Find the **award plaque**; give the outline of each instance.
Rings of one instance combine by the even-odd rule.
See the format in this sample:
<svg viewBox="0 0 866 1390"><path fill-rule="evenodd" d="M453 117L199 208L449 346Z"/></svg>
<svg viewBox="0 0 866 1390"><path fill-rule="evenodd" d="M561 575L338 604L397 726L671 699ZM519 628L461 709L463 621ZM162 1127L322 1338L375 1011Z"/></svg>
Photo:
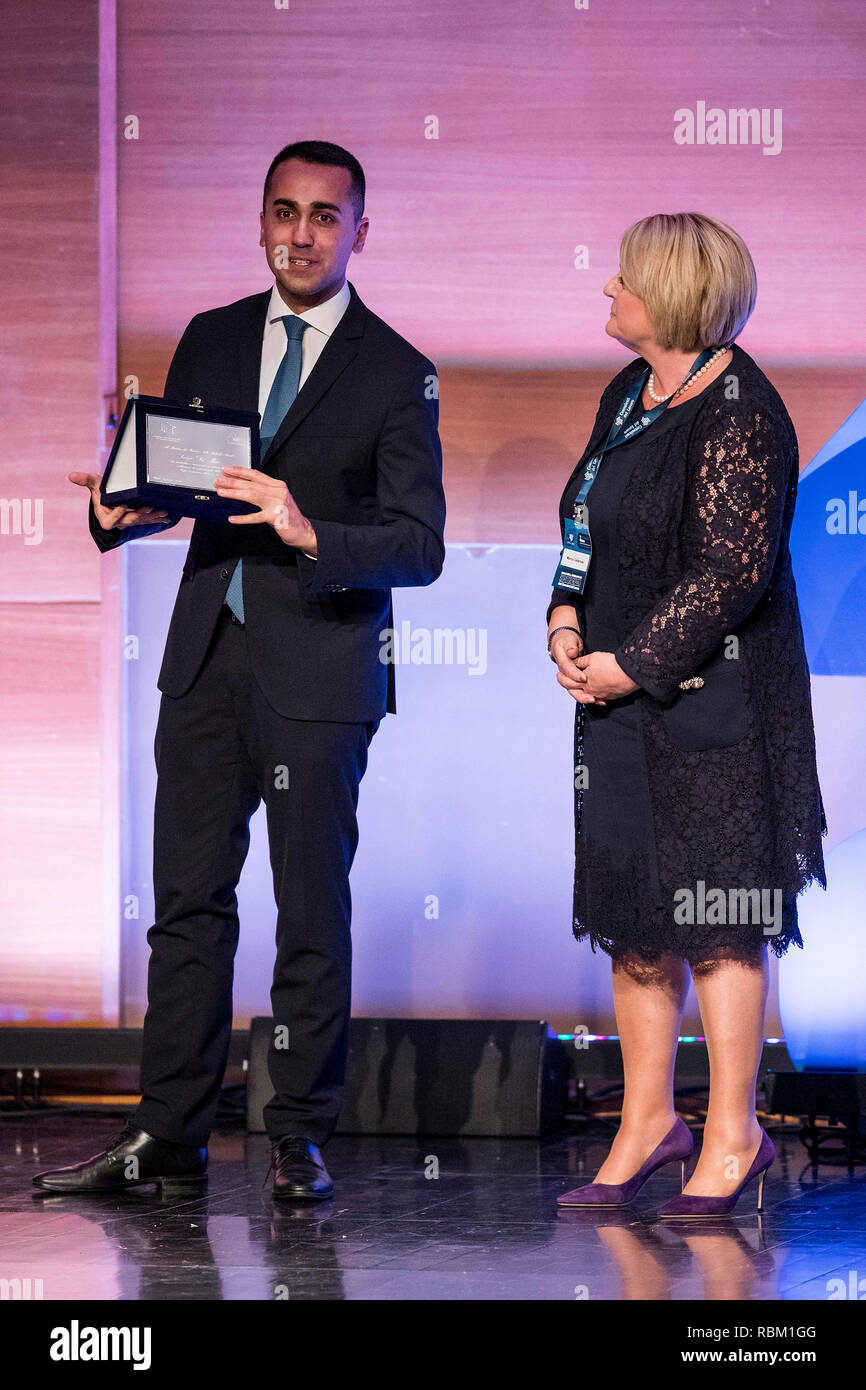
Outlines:
<svg viewBox="0 0 866 1390"><path fill-rule="evenodd" d="M216 481L224 466L258 467L260 446L258 414L203 406L197 398L187 406L144 395L132 395L127 403L101 484L101 500L104 506L153 507L178 515L218 520L259 510L253 503L221 497L215 490Z"/></svg>

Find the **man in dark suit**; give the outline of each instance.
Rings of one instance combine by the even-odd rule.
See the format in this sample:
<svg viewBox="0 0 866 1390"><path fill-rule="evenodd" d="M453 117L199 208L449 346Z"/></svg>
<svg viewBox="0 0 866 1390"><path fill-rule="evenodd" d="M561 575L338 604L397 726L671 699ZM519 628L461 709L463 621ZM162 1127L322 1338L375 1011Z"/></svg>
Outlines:
<svg viewBox="0 0 866 1390"><path fill-rule="evenodd" d="M370 742L384 713L395 711L393 666L380 660L383 631L392 627L390 587L430 584L442 569L444 510L435 366L365 307L344 276L350 254L361 252L367 234L362 167L345 149L319 141L286 146L271 163L265 184L260 240L275 278L273 289L196 316L183 334L166 379L165 398L261 412L262 454L259 470L226 468L217 487L223 497L255 503L259 510L222 523L196 521L177 596L158 683L162 696L155 745L158 779L154 823L155 922L148 934L151 949L138 1112L119 1138L94 1159L35 1177L35 1186L52 1191L90 1191L148 1182L174 1188L201 1185L231 1036L233 963L239 928L235 890L248 849L250 816L264 799L277 911L276 960L271 998L275 1029L268 1060L275 1094L265 1109L277 1195L306 1200L330 1197L333 1187L320 1152L339 1118L346 1061L351 967L349 871L357 843L356 802ZM90 528L101 551L176 523L167 512L102 507L96 475L69 474L91 492Z"/></svg>

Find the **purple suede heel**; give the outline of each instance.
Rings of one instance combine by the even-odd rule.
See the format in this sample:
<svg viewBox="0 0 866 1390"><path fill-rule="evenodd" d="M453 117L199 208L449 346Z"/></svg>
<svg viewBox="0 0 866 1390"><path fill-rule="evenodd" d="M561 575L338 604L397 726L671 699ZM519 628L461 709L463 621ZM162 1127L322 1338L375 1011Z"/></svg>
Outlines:
<svg viewBox="0 0 866 1390"><path fill-rule="evenodd" d="M639 1170L626 1182L618 1185L597 1183L591 1183L563 1194L557 1198L557 1205L566 1207L581 1206L620 1206L630 1202L652 1173L668 1162L679 1160L682 1165L682 1181L684 1186L685 1161L693 1154L694 1140L688 1127L679 1116L670 1131L644 1162Z"/></svg>
<svg viewBox="0 0 866 1390"><path fill-rule="evenodd" d="M761 1142L757 1153L743 1182L728 1196L706 1196L682 1194L666 1203L658 1212L659 1218L701 1219L728 1215L732 1212L741 1194L749 1183L758 1178L757 1211L761 1211L764 1179L776 1156L775 1145L763 1129Z"/></svg>

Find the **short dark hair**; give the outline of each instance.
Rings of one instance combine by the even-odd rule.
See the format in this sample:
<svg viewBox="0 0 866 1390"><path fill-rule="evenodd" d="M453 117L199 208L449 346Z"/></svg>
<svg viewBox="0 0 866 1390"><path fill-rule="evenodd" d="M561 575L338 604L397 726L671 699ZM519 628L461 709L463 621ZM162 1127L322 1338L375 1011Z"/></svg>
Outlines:
<svg viewBox="0 0 866 1390"><path fill-rule="evenodd" d="M267 172L263 194L263 210L266 205L273 174L279 165L291 159L297 159L306 163L346 168L351 176L351 193L356 220L360 220L364 212L366 184L363 170L358 160L344 148L327 141L308 140L293 143L286 146L274 157Z"/></svg>

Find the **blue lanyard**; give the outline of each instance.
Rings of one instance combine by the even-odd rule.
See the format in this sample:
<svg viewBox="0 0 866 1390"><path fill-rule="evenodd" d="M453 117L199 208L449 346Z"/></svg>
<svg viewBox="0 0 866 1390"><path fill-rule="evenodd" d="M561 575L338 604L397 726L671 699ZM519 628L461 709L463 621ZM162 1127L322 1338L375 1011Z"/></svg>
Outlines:
<svg viewBox="0 0 866 1390"><path fill-rule="evenodd" d="M574 509L574 520L582 524L585 519L584 505L598 473L602 459L607 452L633 438L647 428L665 411L672 400L672 396L630 424L627 423L649 377L651 368L648 369L625 396L601 448L587 463L583 482L575 500ZM706 364L718 349L706 347L695 360L688 374L689 377Z"/></svg>

